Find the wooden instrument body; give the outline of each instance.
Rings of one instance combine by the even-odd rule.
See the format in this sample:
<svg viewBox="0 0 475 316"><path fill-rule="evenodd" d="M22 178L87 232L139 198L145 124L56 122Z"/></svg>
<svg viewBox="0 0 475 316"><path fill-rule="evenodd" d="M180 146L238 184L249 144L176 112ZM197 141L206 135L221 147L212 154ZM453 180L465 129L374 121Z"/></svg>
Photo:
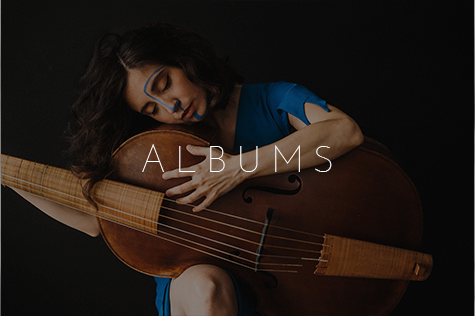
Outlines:
<svg viewBox="0 0 475 316"><path fill-rule="evenodd" d="M277 174L246 181L214 202L209 208L237 217L230 217L204 210L194 217L189 206L176 204L172 201L163 201L158 224L159 238L100 219L104 238L114 253L123 261L134 269L153 276L178 277L187 267L203 263L214 264L228 270L256 293L258 300L257 310L264 315L386 315L393 309L404 293L409 281L320 276L313 274L318 261L276 258L269 255L297 258L308 257L314 259L319 257L319 247L312 243L322 243L322 238L310 234L322 235L326 233L415 251L420 244L422 233L422 214L418 195L411 181L398 165L380 153L361 146L333 161L330 172L321 173L313 169ZM161 180L161 165L165 171L183 167L198 163L203 158L189 155L184 147L189 144L208 146L207 142L197 137L177 131L151 131L136 136L125 143L117 150L113 160L116 178L121 181L163 192L187 179ZM289 239L267 238L257 272L253 271L256 254L268 208L274 210L267 235L284 237ZM142 171L153 143L161 163L148 162L144 172ZM265 191L262 187L286 190L286 194ZM297 242L293 239L304 240L310 243ZM329 167L324 165L318 168L324 170ZM148 161L157 159L153 154ZM179 146L181 146L181 159L179 159Z"/></svg>

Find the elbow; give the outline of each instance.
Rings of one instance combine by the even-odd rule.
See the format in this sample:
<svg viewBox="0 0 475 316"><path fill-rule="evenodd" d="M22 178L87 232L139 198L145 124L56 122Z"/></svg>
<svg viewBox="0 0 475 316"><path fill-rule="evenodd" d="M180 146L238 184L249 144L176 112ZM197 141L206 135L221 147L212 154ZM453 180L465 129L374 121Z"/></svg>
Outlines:
<svg viewBox="0 0 475 316"><path fill-rule="evenodd" d="M87 219L88 221L87 225L82 229L80 230L83 232L88 235L92 237L96 237L100 235L101 233L101 231L98 218L97 218L94 216L89 215Z"/></svg>
<svg viewBox="0 0 475 316"><path fill-rule="evenodd" d="M100 235L100 230L93 230L89 231L86 231L85 233L90 236L92 237L96 237Z"/></svg>
<svg viewBox="0 0 475 316"><path fill-rule="evenodd" d="M347 145L349 150L350 150L360 145L364 142L364 136L361 130L358 125L354 120L349 118L346 123L347 127L346 132Z"/></svg>
<svg viewBox="0 0 475 316"><path fill-rule="evenodd" d="M364 136L361 130L357 124L355 122L357 130L355 131L353 135L354 141L354 147L356 147L360 145L364 142Z"/></svg>

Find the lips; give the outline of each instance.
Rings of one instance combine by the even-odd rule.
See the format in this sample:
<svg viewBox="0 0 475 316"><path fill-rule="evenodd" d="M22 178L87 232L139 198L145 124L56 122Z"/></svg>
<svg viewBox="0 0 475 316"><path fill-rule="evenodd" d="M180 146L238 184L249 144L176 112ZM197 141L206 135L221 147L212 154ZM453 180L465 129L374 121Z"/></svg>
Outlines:
<svg viewBox="0 0 475 316"><path fill-rule="evenodd" d="M188 107L182 114L182 119L188 119L192 116L194 109L193 101Z"/></svg>

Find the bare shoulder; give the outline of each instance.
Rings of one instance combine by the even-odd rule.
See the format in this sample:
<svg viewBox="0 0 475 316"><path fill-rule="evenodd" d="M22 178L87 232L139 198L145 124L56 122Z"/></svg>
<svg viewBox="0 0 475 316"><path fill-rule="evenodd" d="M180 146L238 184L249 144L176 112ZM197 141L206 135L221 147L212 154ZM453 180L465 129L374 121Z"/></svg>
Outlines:
<svg viewBox="0 0 475 316"><path fill-rule="evenodd" d="M304 105L305 114L310 124L326 121L333 120L347 119L352 121L351 117L336 107L329 104L326 105L330 111L328 112L318 105L313 103L306 102ZM297 130L304 128L306 124L296 117L290 114L288 114L290 124Z"/></svg>

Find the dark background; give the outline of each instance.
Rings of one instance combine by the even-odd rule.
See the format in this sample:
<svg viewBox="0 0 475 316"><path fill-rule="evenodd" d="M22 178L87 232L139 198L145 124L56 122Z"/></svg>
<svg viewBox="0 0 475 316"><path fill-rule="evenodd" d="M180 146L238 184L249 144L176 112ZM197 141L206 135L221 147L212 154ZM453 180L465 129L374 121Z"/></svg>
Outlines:
<svg viewBox="0 0 475 316"><path fill-rule="evenodd" d="M425 218L422 251L434 255L434 270L426 282L412 282L392 315L471 315L473 311L473 139L473 1L432 1L330 2L323 1L283 2L259 1L218 2L184 1L39 1L3 0L2 5L2 153L56 166L66 166L61 154L68 147L63 135L69 116L69 108L78 96L78 82L90 60L94 43L104 32L125 30L157 19L182 26L210 40L223 55L228 55L236 69L251 83L284 80L304 85L331 104L341 108L356 119L365 134L380 141L391 149L419 191ZM2 187L2 312L6 315L154 315L154 281L128 268L109 251L101 238L91 238L56 222L35 209L9 189Z"/></svg>

